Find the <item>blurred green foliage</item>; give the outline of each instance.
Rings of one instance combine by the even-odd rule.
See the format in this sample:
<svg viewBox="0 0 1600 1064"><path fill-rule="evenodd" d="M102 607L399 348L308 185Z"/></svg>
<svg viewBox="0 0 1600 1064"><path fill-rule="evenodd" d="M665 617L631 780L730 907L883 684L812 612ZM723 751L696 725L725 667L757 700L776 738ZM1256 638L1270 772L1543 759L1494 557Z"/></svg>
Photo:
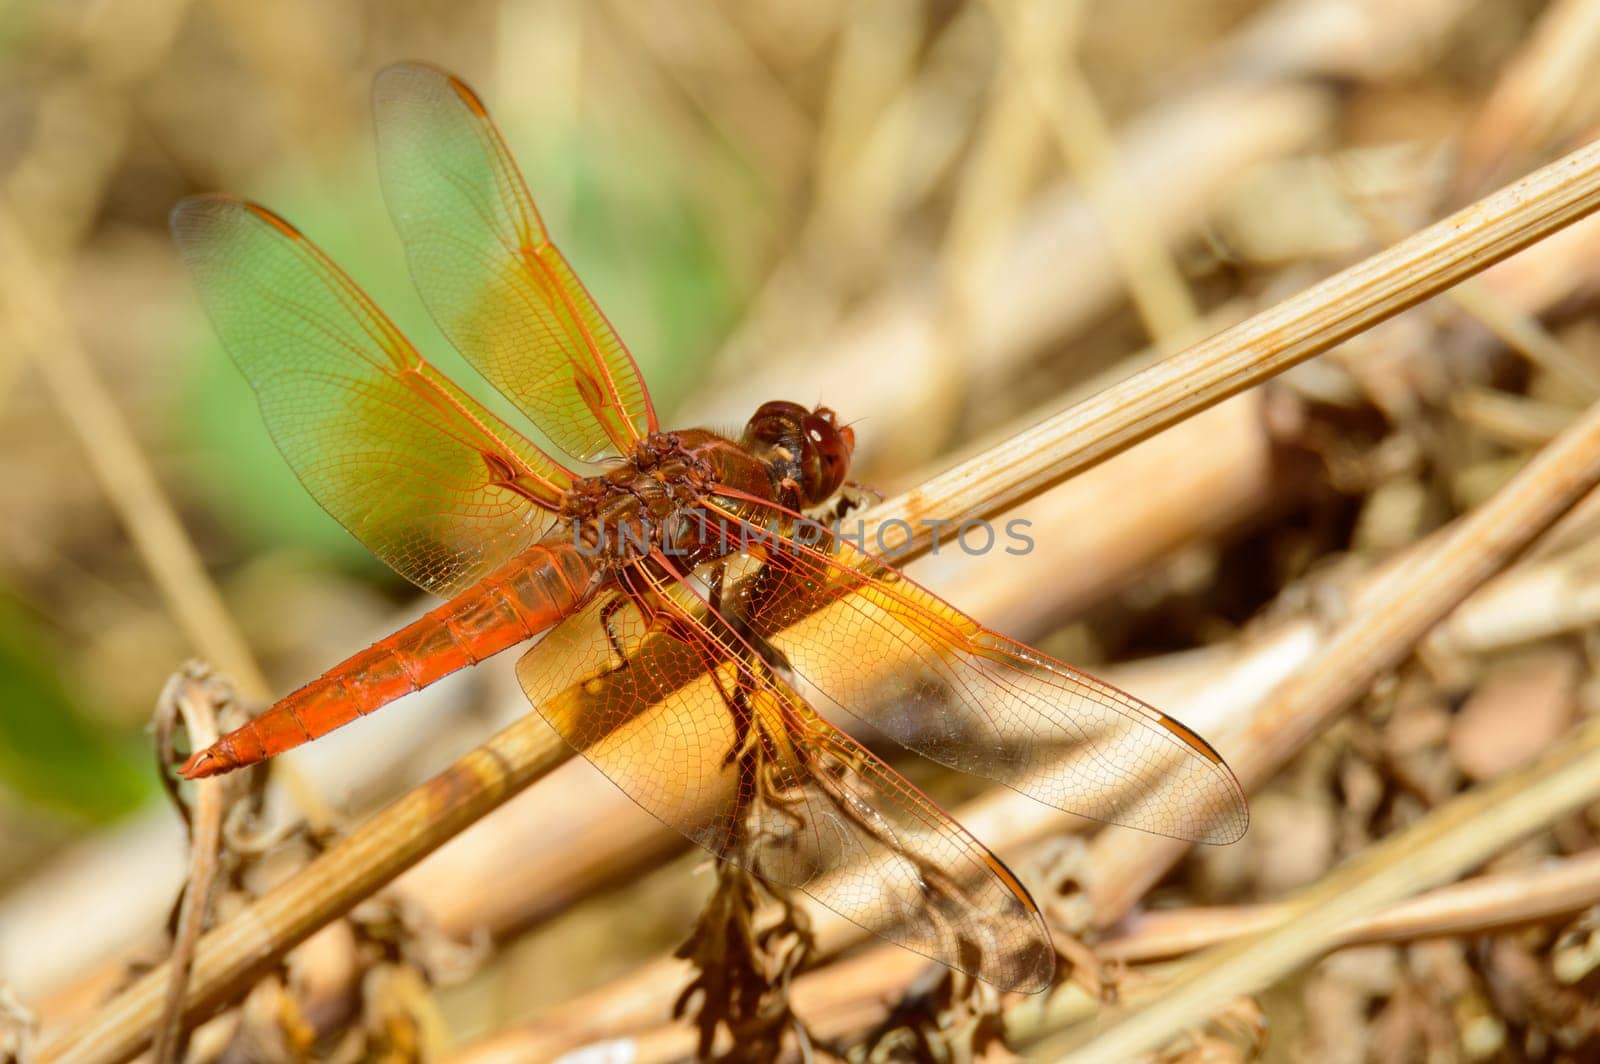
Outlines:
<svg viewBox="0 0 1600 1064"><path fill-rule="evenodd" d="M33 24L37 16L37 4L27 0L0 0L0 57L10 58L34 36L35 30Z"/></svg>
<svg viewBox="0 0 1600 1064"><path fill-rule="evenodd" d="M147 743L134 738L118 743L109 738L103 723L85 713L75 691L64 681L62 664L36 632L36 624L23 612L0 595L0 784L27 802L77 818L95 821L111 819L135 807L154 789Z"/></svg>

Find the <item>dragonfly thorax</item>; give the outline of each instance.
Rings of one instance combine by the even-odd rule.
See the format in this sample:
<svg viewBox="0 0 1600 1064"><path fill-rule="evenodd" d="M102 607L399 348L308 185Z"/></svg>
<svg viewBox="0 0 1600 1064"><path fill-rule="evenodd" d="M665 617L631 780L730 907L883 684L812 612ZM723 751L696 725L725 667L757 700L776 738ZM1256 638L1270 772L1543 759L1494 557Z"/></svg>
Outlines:
<svg viewBox="0 0 1600 1064"><path fill-rule="evenodd" d="M632 454L601 475L577 480L563 498L561 516L572 523L574 541L587 552L599 555L611 566L621 566L657 550L672 547L684 535L685 517L715 480L712 465L701 452L704 445L696 433L671 433L652 434L640 440Z"/></svg>

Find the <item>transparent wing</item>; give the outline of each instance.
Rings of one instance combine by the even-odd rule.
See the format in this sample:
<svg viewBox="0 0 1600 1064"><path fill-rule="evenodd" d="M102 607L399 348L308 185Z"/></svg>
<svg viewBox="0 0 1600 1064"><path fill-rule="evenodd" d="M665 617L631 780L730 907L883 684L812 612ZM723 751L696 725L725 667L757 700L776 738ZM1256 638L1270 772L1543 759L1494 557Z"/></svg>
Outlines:
<svg viewBox="0 0 1600 1064"><path fill-rule="evenodd" d="M626 454L637 439L658 429L648 391L629 352L548 235L516 163L480 100L460 79L426 64L404 63L383 70L373 85L381 171L387 203L404 241L416 286L443 331L474 366L563 450L585 462L613 449Z"/></svg>
<svg viewBox="0 0 1600 1064"><path fill-rule="evenodd" d="M290 465L316 500L381 559L426 590L450 597L536 540L548 526L572 475L430 366L382 312L326 255L283 219L262 207L232 198L209 196L182 200L171 214L172 233L218 333L254 389L269 431Z"/></svg>
<svg viewBox="0 0 1600 1064"><path fill-rule="evenodd" d="M692 590L662 578L646 596L615 596L566 621L519 661L518 676L533 703L562 735L641 806L712 853L773 882L798 888L853 922L895 943L1007 989L1033 992L1048 986L1055 958L1044 923L1024 888L996 857L893 770L813 712Z"/></svg>
<svg viewBox="0 0 1600 1064"><path fill-rule="evenodd" d="M1242 836L1249 820L1243 792L1216 750L1184 725L1114 687L984 627L893 568L770 503L742 496L732 505L709 503L716 518L705 525L737 546L753 545L746 557L747 572L723 606L729 617L780 658L830 703L924 756L962 771L995 780L1062 810L1193 842L1228 843Z"/></svg>

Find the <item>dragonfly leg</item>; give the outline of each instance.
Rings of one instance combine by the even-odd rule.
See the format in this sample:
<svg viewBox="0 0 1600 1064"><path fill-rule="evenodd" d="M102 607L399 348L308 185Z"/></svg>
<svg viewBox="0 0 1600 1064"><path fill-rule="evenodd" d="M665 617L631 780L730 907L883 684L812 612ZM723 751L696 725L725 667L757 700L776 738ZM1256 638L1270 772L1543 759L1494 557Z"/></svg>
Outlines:
<svg viewBox="0 0 1600 1064"><path fill-rule="evenodd" d="M873 504L880 503L886 498L883 492L870 485L848 480L841 487L838 500L833 509L831 516L834 521L842 519L855 510L867 508L869 498Z"/></svg>
<svg viewBox="0 0 1600 1064"><path fill-rule="evenodd" d="M713 568L709 584L707 600L726 618L728 604L724 597L724 585L726 570L726 563L719 563Z"/></svg>
<svg viewBox="0 0 1600 1064"><path fill-rule="evenodd" d="M637 601L633 597L619 595L601 607L599 619L616 660L615 670L619 671L626 667L627 659L618 634L613 626L613 618L618 611L631 602Z"/></svg>
<svg viewBox="0 0 1600 1064"><path fill-rule="evenodd" d="M669 605L663 606L656 583L651 577L633 568L623 570L619 581L625 593L616 597L602 607L598 618L617 661L617 670L626 667L629 658L621 639L613 624L616 613L630 603L637 609L647 633L664 636L688 645L695 645L696 637L693 623L680 616L679 610Z"/></svg>

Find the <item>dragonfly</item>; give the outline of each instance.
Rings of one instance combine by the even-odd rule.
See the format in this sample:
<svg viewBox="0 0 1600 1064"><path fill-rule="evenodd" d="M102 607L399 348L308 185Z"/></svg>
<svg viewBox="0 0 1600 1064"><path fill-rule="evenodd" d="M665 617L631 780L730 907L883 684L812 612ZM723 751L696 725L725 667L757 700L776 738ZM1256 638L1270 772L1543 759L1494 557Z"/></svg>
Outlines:
<svg viewBox="0 0 1600 1064"><path fill-rule="evenodd" d="M288 221L256 203L215 194L186 198L173 209L170 228L215 329L254 390L269 434L312 497L380 559L444 603L313 680L188 759L180 771L187 778L211 777L279 755L463 668L534 639L515 667L526 696L559 735L647 811L711 853L770 882L800 890L868 931L1006 990L1037 992L1052 984L1056 953L1038 903L1008 866L836 720L846 720L945 766L1007 785L1055 808L1180 839L1224 844L1242 836L1248 819L1243 793L1219 754L1195 732L1130 695L978 623L821 519L847 511L854 433L830 408L776 400L759 406L740 433L663 429L634 358L551 239L507 144L478 95L458 77L425 63L401 63L379 72L373 91L382 188L420 296L452 345L549 443L540 446L439 371L331 259Z"/></svg>

